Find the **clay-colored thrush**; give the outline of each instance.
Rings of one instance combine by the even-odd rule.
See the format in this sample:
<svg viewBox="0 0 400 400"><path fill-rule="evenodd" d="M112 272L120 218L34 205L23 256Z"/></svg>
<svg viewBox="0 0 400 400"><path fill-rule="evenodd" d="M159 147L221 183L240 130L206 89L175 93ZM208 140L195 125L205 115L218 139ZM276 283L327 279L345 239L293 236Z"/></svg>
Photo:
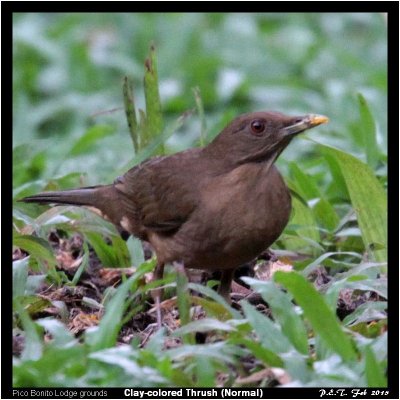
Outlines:
<svg viewBox="0 0 400 400"><path fill-rule="evenodd" d="M278 156L297 134L328 121L325 116L313 115L291 117L275 112L256 112L242 115L233 120L211 143L204 147L191 149L169 156L154 157L131 169L111 185L88 187L63 191L46 192L23 198L24 202L68 204L98 208L102 216L127 232L151 243L157 256L157 265L154 275L155 280L163 277L164 263L182 261L186 267L210 270L222 270L219 293L229 300L231 282L234 270L241 265L255 258L278 238L287 224L291 209L290 193L274 164Z"/></svg>

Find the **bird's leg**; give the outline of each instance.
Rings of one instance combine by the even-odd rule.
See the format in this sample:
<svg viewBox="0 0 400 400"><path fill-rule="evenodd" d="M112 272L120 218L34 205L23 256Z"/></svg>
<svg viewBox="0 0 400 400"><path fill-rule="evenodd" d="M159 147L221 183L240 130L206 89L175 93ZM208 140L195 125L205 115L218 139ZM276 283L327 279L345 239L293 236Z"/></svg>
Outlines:
<svg viewBox="0 0 400 400"><path fill-rule="evenodd" d="M182 275L188 279L189 279L186 269L185 269L183 264L179 262L173 262L173 265L177 273Z"/></svg>
<svg viewBox="0 0 400 400"><path fill-rule="evenodd" d="M159 329L160 329L162 325L161 304L161 299L163 291L161 288L157 288L152 290L152 297L153 297L156 309L157 321L157 325ZM153 273L153 280L155 281L163 278L164 268L164 263L159 262L158 261L155 269Z"/></svg>
<svg viewBox="0 0 400 400"><path fill-rule="evenodd" d="M230 296L232 279L233 279L234 272L233 268L228 270L223 270L221 273L220 284L218 290L218 292L230 305L231 301Z"/></svg>

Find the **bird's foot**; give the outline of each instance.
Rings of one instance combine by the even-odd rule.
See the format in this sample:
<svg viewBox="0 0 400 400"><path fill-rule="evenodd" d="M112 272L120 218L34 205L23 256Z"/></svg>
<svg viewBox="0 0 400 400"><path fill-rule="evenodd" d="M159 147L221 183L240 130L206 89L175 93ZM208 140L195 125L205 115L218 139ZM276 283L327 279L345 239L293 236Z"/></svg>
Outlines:
<svg viewBox="0 0 400 400"><path fill-rule="evenodd" d="M160 288L156 288L158 289L153 289L151 294L154 300L154 304L156 309L157 325L159 330L162 326L162 322L161 301L163 290ZM164 267L164 263L158 263L154 271L153 278L153 280L158 280L163 278Z"/></svg>
<svg viewBox="0 0 400 400"><path fill-rule="evenodd" d="M157 326L158 329L161 329L162 325L162 321L161 302L161 296L159 292L154 298L156 310ZM160 290L157 291L160 292Z"/></svg>

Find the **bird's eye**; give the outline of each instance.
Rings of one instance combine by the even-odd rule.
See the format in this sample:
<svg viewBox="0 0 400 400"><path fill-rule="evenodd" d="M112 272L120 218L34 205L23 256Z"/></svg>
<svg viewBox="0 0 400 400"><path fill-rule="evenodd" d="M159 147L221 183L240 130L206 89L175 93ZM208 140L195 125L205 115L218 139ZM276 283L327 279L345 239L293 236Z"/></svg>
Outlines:
<svg viewBox="0 0 400 400"><path fill-rule="evenodd" d="M259 120L255 120L251 122L251 129L253 134L259 135L264 131L265 127L265 125L263 121Z"/></svg>

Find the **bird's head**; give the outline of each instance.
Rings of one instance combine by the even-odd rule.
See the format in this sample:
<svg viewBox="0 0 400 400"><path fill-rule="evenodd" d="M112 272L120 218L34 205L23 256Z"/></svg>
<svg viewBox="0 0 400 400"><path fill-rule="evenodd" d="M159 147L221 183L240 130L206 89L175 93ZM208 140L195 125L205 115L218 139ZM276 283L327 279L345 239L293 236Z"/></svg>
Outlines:
<svg viewBox="0 0 400 400"><path fill-rule="evenodd" d="M328 118L321 115L310 114L302 116L287 116L277 112L255 112L242 115L233 120L208 146L212 153L217 154L227 154L229 158L237 164L251 162L274 161L290 142L294 136L306 130L328 122Z"/></svg>

